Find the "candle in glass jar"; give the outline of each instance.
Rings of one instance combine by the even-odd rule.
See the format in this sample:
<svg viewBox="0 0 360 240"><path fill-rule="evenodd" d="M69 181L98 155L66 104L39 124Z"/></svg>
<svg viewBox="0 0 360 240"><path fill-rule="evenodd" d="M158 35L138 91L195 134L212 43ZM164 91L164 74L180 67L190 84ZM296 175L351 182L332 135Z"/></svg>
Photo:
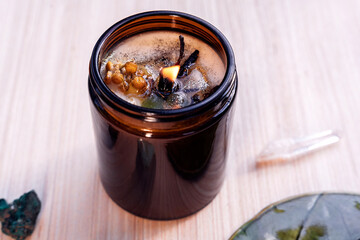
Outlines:
<svg viewBox="0 0 360 240"><path fill-rule="evenodd" d="M214 91L224 78L226 66L214 49L202 41L190 35L173 31L149 31L126 39L119 43L108 52L102 60L100 68L101 75L108 87L119 97L133 104L149 108L166 109L174 109L189 106L205 99ZM181 50L181 42L178 37L183 38L183 54Z"/></svg>
<svg viewBox="0 0 360 240"><path fill-rule="evenodd" d="M233 105L237 89L237 78L234 54L229 43L223 34L213 26L200 18L185 13L170 11L153 11L134 15L120 21L108 29L97 41L90 61L89 76L89 93L95 134L99 157L99 174L104 188L112 200L122 208L135 215L151 219L166 220L184 217L197 212L211 202L220 190L225 176L226 154L227 154Z"/></svg>

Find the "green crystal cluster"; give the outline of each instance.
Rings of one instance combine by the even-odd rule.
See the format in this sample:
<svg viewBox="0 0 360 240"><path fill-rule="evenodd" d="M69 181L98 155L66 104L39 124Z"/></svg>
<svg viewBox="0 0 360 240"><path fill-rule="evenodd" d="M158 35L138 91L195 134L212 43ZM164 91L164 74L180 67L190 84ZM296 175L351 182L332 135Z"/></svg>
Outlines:
<svg viewBox="0 0 360 240"><path fill-rule="evenodd" d="M0 199L0 221L2 225L2 232L10 236L15 239L20 240L24 239L32 233L35 227L37 217L40 211L41 207L41 203L37 195L33 190L29 192L24 194L18 199L14 200L12 204L8 204L5 199Z"/></svg>

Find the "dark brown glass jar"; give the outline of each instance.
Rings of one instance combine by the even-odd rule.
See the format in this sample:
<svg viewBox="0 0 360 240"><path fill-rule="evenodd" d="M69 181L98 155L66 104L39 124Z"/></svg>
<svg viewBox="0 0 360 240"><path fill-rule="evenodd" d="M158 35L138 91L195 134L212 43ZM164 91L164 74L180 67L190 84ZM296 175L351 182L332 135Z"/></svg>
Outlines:
<svg viewBox="0 0 360 240"><path fill-rule="evenodd" d="M91 109L99 158L100 175L103 186L108 194L119 206L136 215L147 218L163 220L184 217L196 212L206 206L219 192L225 176L226 157L228 149L232 110L237 88L237 79L234 54L229 43L220 31L206 21L185 13L169 11L152 11L131 16L117 23L108 29L100 38L94 48L90 61L89 84L89 90L91 102ZM111 48L122 40L143 32L157 30L168 30L190 34L200 39L212 47L219 55L226 66L226 73L220 86L212 95L199 103L178 109L167 110L143 108L129 103L116 96L104 83L99 73L100 61Z"/></svg>

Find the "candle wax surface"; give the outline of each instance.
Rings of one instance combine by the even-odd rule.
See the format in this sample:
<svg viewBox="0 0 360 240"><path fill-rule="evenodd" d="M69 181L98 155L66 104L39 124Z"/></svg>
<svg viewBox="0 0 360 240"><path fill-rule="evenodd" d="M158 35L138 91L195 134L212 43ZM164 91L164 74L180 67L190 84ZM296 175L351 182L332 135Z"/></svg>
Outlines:
<svg viewBox="0 0 360 240"><path fill-rule="evenodd" d="M160 71L164 67L173 66L179 58L180 46L179 35L183 35L185 44L184 56L179 65L181 66L186 60L195 50L199 50L199 57L189 70L189 74L184 77L176 79L177 90L164 99L153 91L149 91L145 94L137 94L132 91L128 92L121 89L118 84L110 81L106 83L110 90L114 92L117 96L135 105L151 108L164 109L174 109L184 107L195 103L202 100L208 96L212 89L220 84L225 74L226 68L225 64L212 47L200 40L190 35L172 31L151 31L138 34L122 41L110 50L102 60L100 64L100 72L103 79L105 79L107 73L106 64L110 61L115 64L123 65L128 62L132 62L145 71L144 78L147 82L152 79L154 87L157 87ZM125 75L125 81L130 81ZM148 83L147 87L150 88Z"/></svg>

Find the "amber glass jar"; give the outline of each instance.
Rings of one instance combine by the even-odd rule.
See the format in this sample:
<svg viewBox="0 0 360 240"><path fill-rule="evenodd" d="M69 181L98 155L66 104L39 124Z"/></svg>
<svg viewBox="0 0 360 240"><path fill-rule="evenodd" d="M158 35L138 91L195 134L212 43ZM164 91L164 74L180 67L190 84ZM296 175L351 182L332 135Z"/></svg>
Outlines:
<svg viewBox="0 0 360 240"><path fill-rule="evenodd" d="M220 31L206 21L185 13L169 11L152 11L131 16L117 23L108 29L100 38L95 46L90 60L89 79L88 83L91 102L91 109L99 159L100 176L103 186L110 197L122 208L136 215L147 218L163 220L184 217L196 212L206 206L219 192L225 176L226 157L228 148L232 109L237 88L237 79L234 54L229 43ZM226 73L220 86L212 95L201 102L183 108L170 110L150 109L130 104L115 95L104 83L100 75L100 61L111 48L122 40L143 32L157 30L168 30L190 34L200 39L212 47L219 55L226 66Z"/></svg>

